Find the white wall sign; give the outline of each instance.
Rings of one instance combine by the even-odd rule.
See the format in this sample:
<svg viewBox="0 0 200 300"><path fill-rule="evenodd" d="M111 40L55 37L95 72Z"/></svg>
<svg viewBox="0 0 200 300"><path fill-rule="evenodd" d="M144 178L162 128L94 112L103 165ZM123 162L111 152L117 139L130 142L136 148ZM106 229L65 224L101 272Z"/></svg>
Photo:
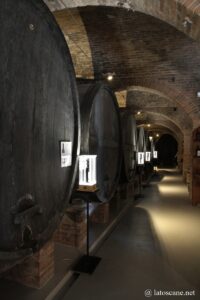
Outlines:
<svg viewBox="0 0 200 300"><path fill-rule="evenodd" d="M151 152L145 152L145 161L150 162L151 160Z"/></svg>
<svg viewBox="0 0 200 300"><path fill-rule="evenodd" d="M72 142L63 141L62 140L60 144L61 158L61 168L62 168L66 167L71 166L72 162Z"/></svg>
<svg viewBox="0 0 200 300"><path fill-rule="evenodd" d="M156 159L158 158L158 152L157 151L153 151L153 158Z"/></svg>
<svg viewBox="0 0 200 300"><path fill-rule="evenodd" d="M97 155L80 155L79 158L79 185L91 186L96 184L97 183L96 174L96 165Z"/></svg>
<svg viewBox="0 0 200 300"><path fill-rule="evenodd" d="M138 152L137 155L137 164L140 165L144 165L144 160L145 156L144 158L144 152Z"/></svg>

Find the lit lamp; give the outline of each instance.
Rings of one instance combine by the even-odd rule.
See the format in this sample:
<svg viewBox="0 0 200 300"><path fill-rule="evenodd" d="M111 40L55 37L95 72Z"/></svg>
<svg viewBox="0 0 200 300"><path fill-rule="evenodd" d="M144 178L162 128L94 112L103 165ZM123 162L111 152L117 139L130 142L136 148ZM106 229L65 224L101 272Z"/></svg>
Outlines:
<svg viewBox="0 0 200 300"><path fill-rule="evenodd" d="M96 174L96 165L97 155L80 155L79 158L79 186L91 186L96 185L97 181Z"/></svg>
<svg viewBox="0 0 200 300"><path fill-rule="evenodd" d="M140 165L144 165L144 163L145 157L144 152L137 152L137 164Z"/></svg>
<svg viewBox="0 0 200 300"><path fill-rule="evenodd" d="M153 136L149 136L149 140L152 141L153 140Z"/></svg>
<svg viewBox="0 0 200 300"><path fill-rule="evenodd" d="M105 78L109 81L112 81L113 80L115 75L116 75L115 72L110 73L112 72L107 72L109 73L104 73L103 76Z"/></svg>

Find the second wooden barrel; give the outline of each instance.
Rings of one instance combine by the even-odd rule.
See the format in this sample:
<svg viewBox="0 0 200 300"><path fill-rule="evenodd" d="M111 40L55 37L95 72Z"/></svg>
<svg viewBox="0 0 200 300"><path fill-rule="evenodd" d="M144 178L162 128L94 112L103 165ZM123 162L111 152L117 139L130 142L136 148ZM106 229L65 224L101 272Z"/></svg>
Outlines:
<svg viewBox="0 0 200 300"><path fill-rule="evenodd" d="M146 150L146 139L145 132L143 127L138 127L137 131L138 131L137 147L137 151L140 152L145 152Z"/></svg>
<svg viewBox="0 0 200 300"><path fill-rule="evenodd" d="M132 113L126 112L122 112L121 114L121 118L123 145L123 158L122 162L121 179L122 182L130 182L134 179L134 175L136 166L136 160L137 140L137 129L136 122L134 117Z"/></svg>
<svg viewBox="0 0 200 300"><path fill-rule="evenodd" d="M120 118L117 101L115 96L111 89L106 85L102 83L79 83L78 87L79 91L80 99L81 123L81 154L97 154L97 182L98 190L96 193L97 198L102 202L107 202L112 198L116 190L118 184L120 173L122 152L121 147L121 135Z"/></svg>

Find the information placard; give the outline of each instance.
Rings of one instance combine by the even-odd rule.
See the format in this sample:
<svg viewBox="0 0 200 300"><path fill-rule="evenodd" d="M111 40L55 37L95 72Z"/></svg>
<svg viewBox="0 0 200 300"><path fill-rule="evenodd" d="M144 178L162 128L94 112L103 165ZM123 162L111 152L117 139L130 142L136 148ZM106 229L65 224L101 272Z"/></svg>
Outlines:
<svg viewBox="0 0 200 300"><path fill-rule="evenodd" d="M61 168L63 168L68 167L72 165L72 142L65 141L61 141L60 145L61 157Z"/></svg>

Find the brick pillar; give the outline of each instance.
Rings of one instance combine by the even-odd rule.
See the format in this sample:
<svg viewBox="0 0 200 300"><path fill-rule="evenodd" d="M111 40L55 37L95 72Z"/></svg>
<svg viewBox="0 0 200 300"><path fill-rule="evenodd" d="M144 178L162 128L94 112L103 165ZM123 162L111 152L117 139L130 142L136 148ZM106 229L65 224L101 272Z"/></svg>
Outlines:
<svg viewBox="0 0 200 300"><path fill-rule="evenodd" d="M97 223L104 224L109 222L110 216L110 203L102 203L98 205L98 206L91 217L91 221L95 223Z"/></svg>
<svg viewBox="0 0 200 300"><path fill-rule="evenodd" d="M188 187L189 195L190 199L192 199L192 172L190 171L188 171L186 175L186 182Z"/></svg>
<svg viewBox="0 0 200 300"><path fill-rule="evenodd" d="M184 139L183 156L183 177L186 182L187 173L191 171L192 155L191 150L192 132L193 131L186 131L188 132L184 132Z"/></svg>
<svg viewBox="0 0 200 300"><path fill-rule="evenodd" d="M184 143L182 138L181 137L178 141L178 145L177 158L177 162L179 170L183 173L183 150L184 144L182 143Z"/></svg>
<svg viewBox="0 0 200 300"><path fill-rule="evenodd" d="M86 217L86 210L85 206L81 208L69 208L63 217L58 229L56 231L54 235L54 241L57 242L70 246L81 248L84 244L86 240L86 228L87 224Z"/></svg>
<svg viewBox="0 0 200 300"><path fill-rule="evenodd" d="M49 241L37 252L29 258L25 259L22 263L17 265L7 272L5 277L10 280L12 280L24 285L27 286L38 289L42 288L54 275L54 245L53 241Z"/></svg>

